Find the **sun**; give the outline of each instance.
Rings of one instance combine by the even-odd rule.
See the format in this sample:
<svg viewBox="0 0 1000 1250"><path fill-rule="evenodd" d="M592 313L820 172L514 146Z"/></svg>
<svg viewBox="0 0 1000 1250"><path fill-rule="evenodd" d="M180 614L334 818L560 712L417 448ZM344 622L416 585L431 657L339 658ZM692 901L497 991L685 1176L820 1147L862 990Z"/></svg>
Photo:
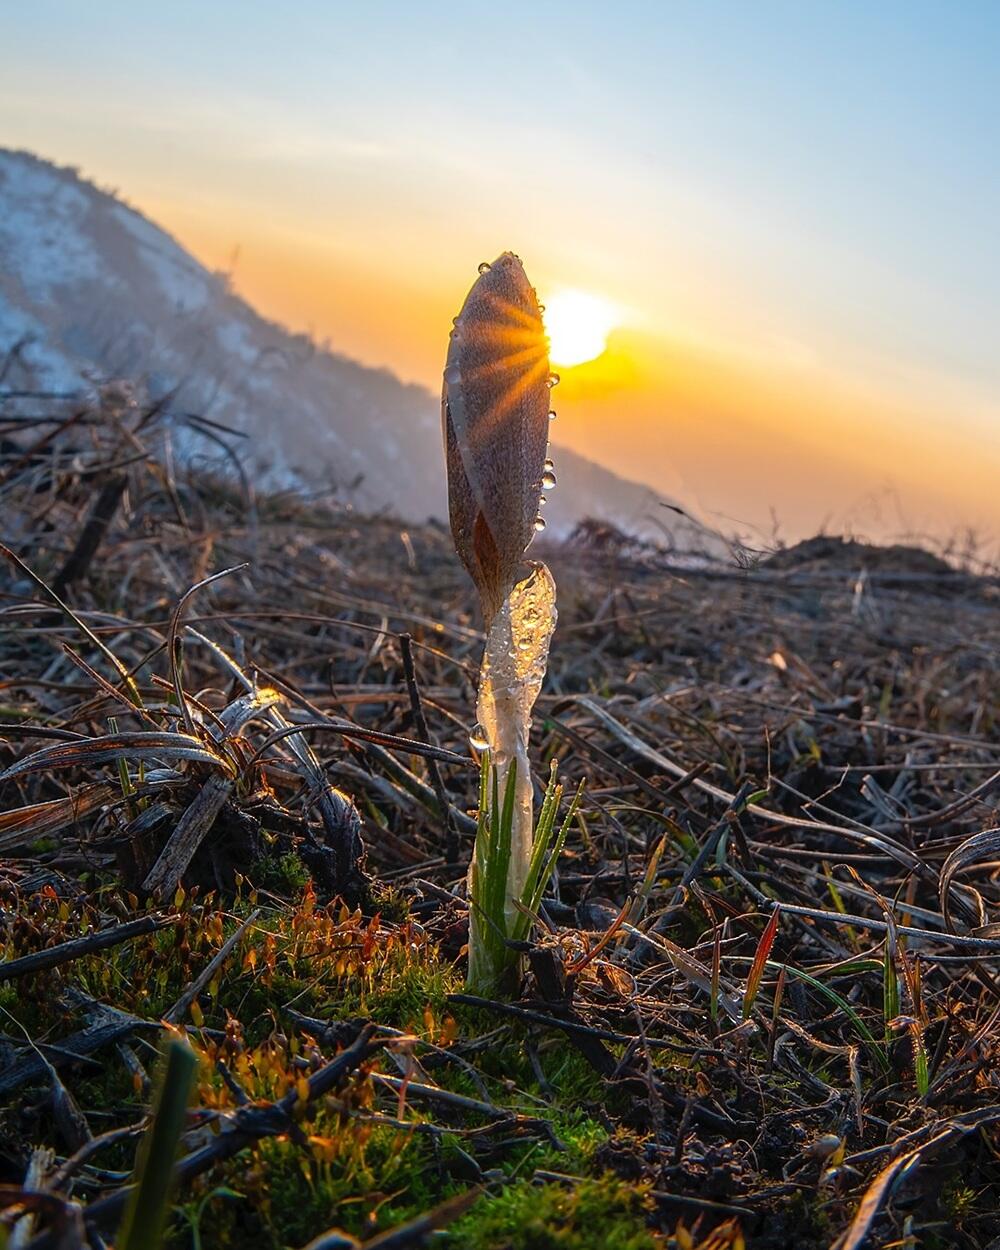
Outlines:
<svg viewBox="0 0 1000 1250"><path fill-rule="evenodd" d="M550 358L553 364L565 366L578 365L597 358L606 350L608 335L617 323L617 312L609 302L599 297L577 289L563 288L546 299L544 321L550 344Z"/></svg>

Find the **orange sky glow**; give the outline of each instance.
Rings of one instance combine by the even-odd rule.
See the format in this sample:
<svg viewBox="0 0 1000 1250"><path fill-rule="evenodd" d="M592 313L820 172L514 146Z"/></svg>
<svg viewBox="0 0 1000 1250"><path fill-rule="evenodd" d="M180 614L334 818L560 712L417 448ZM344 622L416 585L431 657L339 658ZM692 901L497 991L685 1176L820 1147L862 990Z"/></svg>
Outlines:
<svg viewBox="0 0 1000 1250"><path fill-rule="evenodd" d="M569 287L615 308L607 349L595 360L560 369L553 439L647 484L728 533L795 539L825 526L879 538L928 533L943 540L974 528L994 550L1000 537L1000 360L995 341L1000 289L997 255L1000 18L994 5L773 6L662 5L510 1L509 28L525 33L515 59L477 6L296 5L279 17L266 6L175 4L168 14L111 0L94 9L58 0L19 9L0 86L0 143L29 148L115 188L214 269L231 270L235 289L266 315L358 359L439 391L449 328L480 263L508 249L520 254L543 302Z"/></svg>
<svg viewBox="0 0 1000 1250"><path fill-rule="evenodd" d="M607 350L594 361L558 368L562 380L553 400L561 415L552 438L683 503L713 527L754 537L792 539L822 526L881 538L909 534L962 539L970 528L989 546L999 530L1000 444L977 434L977 420L992 429L986 403L919 376L823 361L798 342L688 340L622 302L624 323L612 330ZM407 269L399 257L355 258L323 241L293 231L286 235L242 218L239 253L225 223L192 220L182 205L148 206L172 225L181 240L205 261L223 269L235 262L234 286L262 311L364 361L388 368L438 391L447 331L476 267L426 263ZM522 252L542 298L563 283L526 250ZM591 287L602 299L625 296Z"/></svg>

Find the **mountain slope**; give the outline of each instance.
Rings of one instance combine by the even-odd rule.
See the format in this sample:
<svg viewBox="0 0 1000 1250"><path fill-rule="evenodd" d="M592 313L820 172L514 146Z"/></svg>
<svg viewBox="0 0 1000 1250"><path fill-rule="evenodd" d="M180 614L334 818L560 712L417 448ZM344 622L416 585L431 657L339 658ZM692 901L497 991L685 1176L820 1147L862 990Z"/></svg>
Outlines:
<svg viewBox="0 0 1000 1250"><path fill-rule="evenodd" d="M239 453L263 486L333 489L362 510L388 509L406 520L445 516L445 496L437 397L421 386L404 384L388 371L365 367L268 321L230 290L227 277L207 270L160 228L71 169L59 168L27 153L0 149L0 370L6 365L5 385L75 392L115 377L129 379L151 400L171 393L171 410L198 413L244 433ZM634 532L657 532L669 518L681 549L700 545L699 532L660 508L654 494L565 449L553 448L560 485L551 497L546 514L553 534L563 533L582 515L594 514ZM205 451L179 432L180 452Z"/></svg>

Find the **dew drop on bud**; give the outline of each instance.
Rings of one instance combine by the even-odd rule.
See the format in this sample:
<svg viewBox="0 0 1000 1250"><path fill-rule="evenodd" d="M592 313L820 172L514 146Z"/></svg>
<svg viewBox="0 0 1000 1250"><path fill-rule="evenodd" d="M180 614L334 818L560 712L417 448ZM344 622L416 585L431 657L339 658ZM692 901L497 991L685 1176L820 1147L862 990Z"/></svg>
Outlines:
<svg viewBox="0 0 1000 1250"><path fill-rule="evenodd" d="M541 531L545 529L546 525L544 518L540 515L536 515L533 525L536 531Z"/></svg>
<svg viewBox="0 0 1000 1250"><path fill-rule="evenodd" d="M558 385L561 379L559 373L551 373L547 380L547 384L550 389Z"/></svg>
<svg viewBox="0 0 1000 1250"><path fill-rule="evenodd" d="M549 410L548 416L550 421L556 419L557 413L553 410Z"/></svg>
<svg viewBox="0 0 1000 1250"><path fill-rule="evenodd" d="M550 489L556 486L557 482L555 474L550 470L546 470L542 479L542 486L546 489Z"/></svg>
<svg viewBox="0 0 1000 1250"><path fill-rule="evenodd" d="M478 267L478 271L481 275L491 270L491 264L488 262L481 262Z"/></svg>
<svg viewBox="0 0 1000 1250"><path fill-rule="evenodd" d="M457 384L461 379L461 372L457 365L451 365L446 368L444 372L444 381L450 385Z"/></svg>
<svg viewBox="0 0 1000 1250"><path fill-rule="evenodd" d="M485 730L481 724L477 722L469 734L469 741L470 745L475 751L480 752L487 750L489 747L489 742Z"/></svg>

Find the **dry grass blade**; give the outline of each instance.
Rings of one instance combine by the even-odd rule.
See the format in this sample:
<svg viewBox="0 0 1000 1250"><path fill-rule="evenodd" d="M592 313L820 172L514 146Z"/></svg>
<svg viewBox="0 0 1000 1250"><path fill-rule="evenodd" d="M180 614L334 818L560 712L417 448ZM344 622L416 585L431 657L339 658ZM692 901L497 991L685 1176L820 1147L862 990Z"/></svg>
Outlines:
<svg viewBox="0 0 1000 1250"><path fill-rule="evenodd" d="M943 1144L954 1136L954 1130L947 1129L916 1149L901 1155L881 1170L866 1190L849 1227L844 1235L833 1243L830 1250L860 1250L867 1239L873 1223L897 1180L919 1163L921 1156L935 1147Z"/></svg>
<svg viewBox="0 0 1000 1250"><path fill-rule="evenodd" d="M776 935L779 921L780 907L776 905L758 942L747 979L743 997L742 1014L744 1019L749 1018L753 1008Z"/></svg>
<svg viewBox="0 0 1000 1250"><path fill-rule="evenodd" d="M127 669L107 646L85 623L32 569L4 544L0 542L0 555L9 561L43 593L107 659L119 674L132 702L138 707L143 706L137 685Z"/></svg>
<svg viewBox="0 0 1000 1250"><path fill-rule="evenodd" d="M293 722L274 731L262 742L246 765L247 769L260 760L269 748L278 742L295 735L311 731L324 731L337 733L346 738L364 742L369 742L430 760L466 766L470 763L469 758L452 751L412 739L371 730L359 726L328 721Z"/></svg>
<svg viewBox="0 0 1000 1250"><path fill-rule="evenodd" d="M114 702L121 704L128 711L136 713L148 723L155 723L154 719L142 706L136 707L128 696L116 687L99 673L68 645L63 643L63 651L67 658L89 678L101 690Z"/></svg>
<svg viewBox="0 0 1000 1250"><path fill-rule="evenodd" d="M361 825L360 816L352 799L330 783L311 745L299 726L292 724L277 705L268 700L268 707L262 708L266 720L276 727L277 732L285 736L320 812L330 849L335 857L334 887L343 897L355 897L366 888L363 866L364 849L360 832ZM217 644L189 628L189 632L207 647L246 691L251 699L259 697L254 685L234 660Z"/></svg>
<svg viewBox="0 0 1000 1250"><path fill-rule="evenodd" d="M150 894L168 896L177 888L181 878L232 792L234 782L227 777L215 775L208 778L183 814L143 884L143 889Z"/></svg>
<svg viewBox="0 0 1000 1250"><path fill-rule="evenodd" d="M1000 851L1000 827L982 831L966 839L950 853L941 868L939 883L939 902L948 930L954 932L951 909L952 905L952 886L955 875L980 862L994 860ZM985 923L985 913L980 894L974 892L980 914L980 924Z"/></svg>
<svg viewBox="0 0 1000 1250"><path fill-rule="evenodd" d="M734 1023L743 1024L742 999L735 987L713 976L712 970L675 943L664 937L645 932L623 921L621 925L622 930L664 954L683 978L700 989L713 1001L719 1004Z"/></svg>
<svg viewBox="0 0 1000 1250"><path fill-rule="evenodd" d="M38 838L50 836L76 824L120 795L120 788L108 783L90 783L79 788L70 796L0 812L0 853Z"/></svg>
<svg viewBox="0 0 1000 1250"><path fill-rule="evenodd" d="M207 746L197 737L177 732L138 731L121 733L57 744L40 749L11 765L0 773L0 782L11 780L34 773L80 767L87 767L117 759L132 760L184 759L209 764L230 775L234 772L231 762Z"/></svg>
<svg viewBox="0 0 1000 1250"><path fill-rule="evenodd" d="M189 733L195 734L196 728L184 693L181 670L182 665L181 650L182 645L179 630L181 617L188 602L201 589L235 572L244 569L248 566L244 563L220 571L199 581L188 589L178 601L170 617L167 640L167 651L170 668L170 673L178 708Z"/></svg>
<svg viewBox="0 0 1000 1250"><path fill-rule="evenodd" d="M924 873L930 871L917 856L885 835L877 832L791 816L779 811L766 808L755 802L746 804L746 811L778 825L812 831L819 834L830 833L876 848L903 866ZM687 780L688 771L669 759L619 722L595 700L588 696L578 696L573 701L585 707L609 727L618 739L628 745L637 755L654 763L672 776ZM696 777L689 780L692 786L732 806L736 803L736 795L716 785Z"/></svg>

